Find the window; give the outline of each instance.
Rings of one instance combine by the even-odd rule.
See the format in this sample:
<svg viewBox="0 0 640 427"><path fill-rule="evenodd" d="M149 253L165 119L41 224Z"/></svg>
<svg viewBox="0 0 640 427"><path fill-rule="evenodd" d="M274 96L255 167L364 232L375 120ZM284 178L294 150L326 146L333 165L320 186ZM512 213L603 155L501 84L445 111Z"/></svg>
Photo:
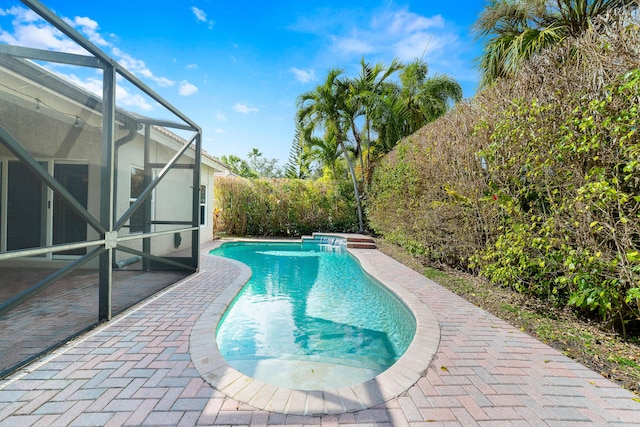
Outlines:
<svg viewBox="0 0 640 427"><path fill-rule="evenodd" d="M207 200L206 185L201 185L200 188L200 226L206 226L207 224L206 217L207 219L207 207L206 202Z"/></svg>
<svg viewBox="0 0 640 427"><path fill-rule="evenodd" d="M145 187L144 170L141 168L131 167L130 192L130 207L134 203L143 191ZM145 218L145 212L144 205L141 205L133 214L130 218L129 227L130 233L139 233L144 232Z"/></svg>

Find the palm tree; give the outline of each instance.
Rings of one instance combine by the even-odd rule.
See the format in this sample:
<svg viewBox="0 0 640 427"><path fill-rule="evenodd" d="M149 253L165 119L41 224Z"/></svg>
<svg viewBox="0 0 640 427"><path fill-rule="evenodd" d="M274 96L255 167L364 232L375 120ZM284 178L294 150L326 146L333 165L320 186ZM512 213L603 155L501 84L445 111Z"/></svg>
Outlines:
<svg viewBox="0 0 640 427"><path fill-rule="evenodd" d="M346 144L348 140L347 133L349 126L348 119L345 118L346 104L348 93L348 85L338 77L344 72L340 69L336 68L330 70L324 84L319 85L313 90L303 93L298 99L297 104L298 108L297 115L297 120L300 126L310 135L317 130L322 130L324 134L333 136L348 165L354 189L360 232L364 231L362 216L362 209L357 180L354 169Z"/></svg>
<svg viewBox="0 0 640 427"><path fill-rule="evenodd" d="M350 126L356 145L356 152L359 157L363 181L365 174L365 165L363 153L367 151L367 167L371 166L369 157L371 140L372 120L373 111L380 98L384 94L388 79L398 71L402 69L404 65L398 60L394 59L389 66L379 63L372 67L369 63L366 63L363 56L360 63L361 67L359 76L348 81L349 85L349 96L347 100L348 110L348 115L350 122ZM363 116L364 122L361 130L357 130L356 119Z"/></svg>
<svg viewBox="0 0 640 427"><path fill-rule="evenodd" d="M381 96L377 98L375 105L370 114L371 122L371 127L377 134L377 138L372 143L372 148L377 153L385 154L391 151L398 141L406 136L406 124L409 120L406 104L400 95L400 87L389 85L385 90Z"/></svg>
<svg viewBox="0 0 640 427"><path fill-rule="evenodd" d="M634 8L638 7L637 0L489 0L487 5L474 25L474 31L478 37L488 39L482 54L479 59L479 65L482 75L481 86L486 86L501 77L514 75L522 63L538 52L550 46L560 43L568 37L577 36L592 26L593 19L612 10L625 7Z"/></svg>
<svg viewBox="0 0 640 427"><path fill-rule="evenodd" d="M331 173L331 179L338 179L338 162L341 154L341 150L334 135L326 134L323 139L313 136L309 136L306 140L305 146L307 149L307 159L317 161L323 166L328 168Z"/></svg>
<svg viewBox="0 0 640 427"><path fill-rule="evenodd" d="M399 75L400 85L385 81L380 88L380 94L376 98L370 111L371 127L376 131L378 138L375 144L376 149L383 154L388 152L403 138L415 132L426 124L435 120L447 111L453 103L462 100L462 88L454 79L445 75L428 76L428 65L421 59L415 59L401 69Z"/></svg>
<svg viewBox="0 0 640 427"><path fill-rule="evenodd" d="M400 96L405 104L407 118L405 136L412 134L426 124L435 120L448 110L451 103L460 101L463 95L461 86L451 77L444 75L436 75L428 78L428 67L426 62L421 59L415 59L400 72L400 78L402 85Z"/></svg>

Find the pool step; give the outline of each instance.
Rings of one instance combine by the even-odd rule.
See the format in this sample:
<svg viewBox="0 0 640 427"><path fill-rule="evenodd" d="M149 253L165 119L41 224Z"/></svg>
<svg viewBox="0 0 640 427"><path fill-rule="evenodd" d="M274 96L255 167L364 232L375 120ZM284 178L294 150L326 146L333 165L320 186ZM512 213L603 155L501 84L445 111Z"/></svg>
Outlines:
<svg viewBox="0 0 640 427"><path fill-rule="evenodd" d="M364 235L359 234L337 233L313 233L312 237L304 236L302 240L319 238L322 236L334 237L338 237L345 238L347 242L347 248L360 249L376 249L377 247L375 241L371 237Z"/></svg>
<svg viewBox="0 0 640 427"><path fill-rule="evenodd" d="M370 241L372 242L347 242L347 246L348 248L359 249L376 249L377 247L375 243L376 242Z"/></svg>

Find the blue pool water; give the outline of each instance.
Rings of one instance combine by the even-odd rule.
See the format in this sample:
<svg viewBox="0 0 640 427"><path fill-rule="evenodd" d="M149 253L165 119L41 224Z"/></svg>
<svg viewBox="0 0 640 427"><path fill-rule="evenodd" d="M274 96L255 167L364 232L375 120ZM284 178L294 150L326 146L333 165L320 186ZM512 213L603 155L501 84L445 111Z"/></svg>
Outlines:
<svg viewBox="0 0 640 427"><path fill-rule="evenodd" d="M344 250L327 250L317 243L234 243L224 243L210 254L232 258L248 265L252 271L252 276L223 316L216 333L218 348L229 364L247 375L276 385L302 389L334 388L367 380L387 369L404 353L414 336L416 325L414 317L398 298L363 272L357 261Z"/></svg>

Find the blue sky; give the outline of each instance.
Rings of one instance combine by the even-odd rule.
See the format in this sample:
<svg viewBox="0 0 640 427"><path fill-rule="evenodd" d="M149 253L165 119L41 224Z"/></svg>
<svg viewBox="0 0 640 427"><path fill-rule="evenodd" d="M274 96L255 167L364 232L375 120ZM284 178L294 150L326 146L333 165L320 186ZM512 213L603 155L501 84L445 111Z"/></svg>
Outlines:
<svg viewBox="0 0 640 427"><path fill-rule="evenodd" d="M234 154L244 158L254 146L268 158L278 158L281 166L286 163L293 138L296 97L322 83L330 68L341 67L347 76L356 77L362 56L371 64L379 62L389 64L394 57L406 62L417 57L424 57L431 73L449 74L462 85L465 97L472 97L479 82L474 60L480 53L480 46L469 30L486 2L482 0L468 0L464 2L428 1L326 1L322 2L280 1L267 5L263 2L196 0L188 2L129 1L75 2L64 0L42 0L43 4L68 22L100 48L130 70L146 84L203 128L203 148L212 155ZM0 0L0 43L69 51L64 40L27 12L19 1ZM153 107L138 99L126 100L124 95L118 99L127 102L126 108L153 115ZM88 77L77 76L77 83L90 88L94 82Z"/></svg>

